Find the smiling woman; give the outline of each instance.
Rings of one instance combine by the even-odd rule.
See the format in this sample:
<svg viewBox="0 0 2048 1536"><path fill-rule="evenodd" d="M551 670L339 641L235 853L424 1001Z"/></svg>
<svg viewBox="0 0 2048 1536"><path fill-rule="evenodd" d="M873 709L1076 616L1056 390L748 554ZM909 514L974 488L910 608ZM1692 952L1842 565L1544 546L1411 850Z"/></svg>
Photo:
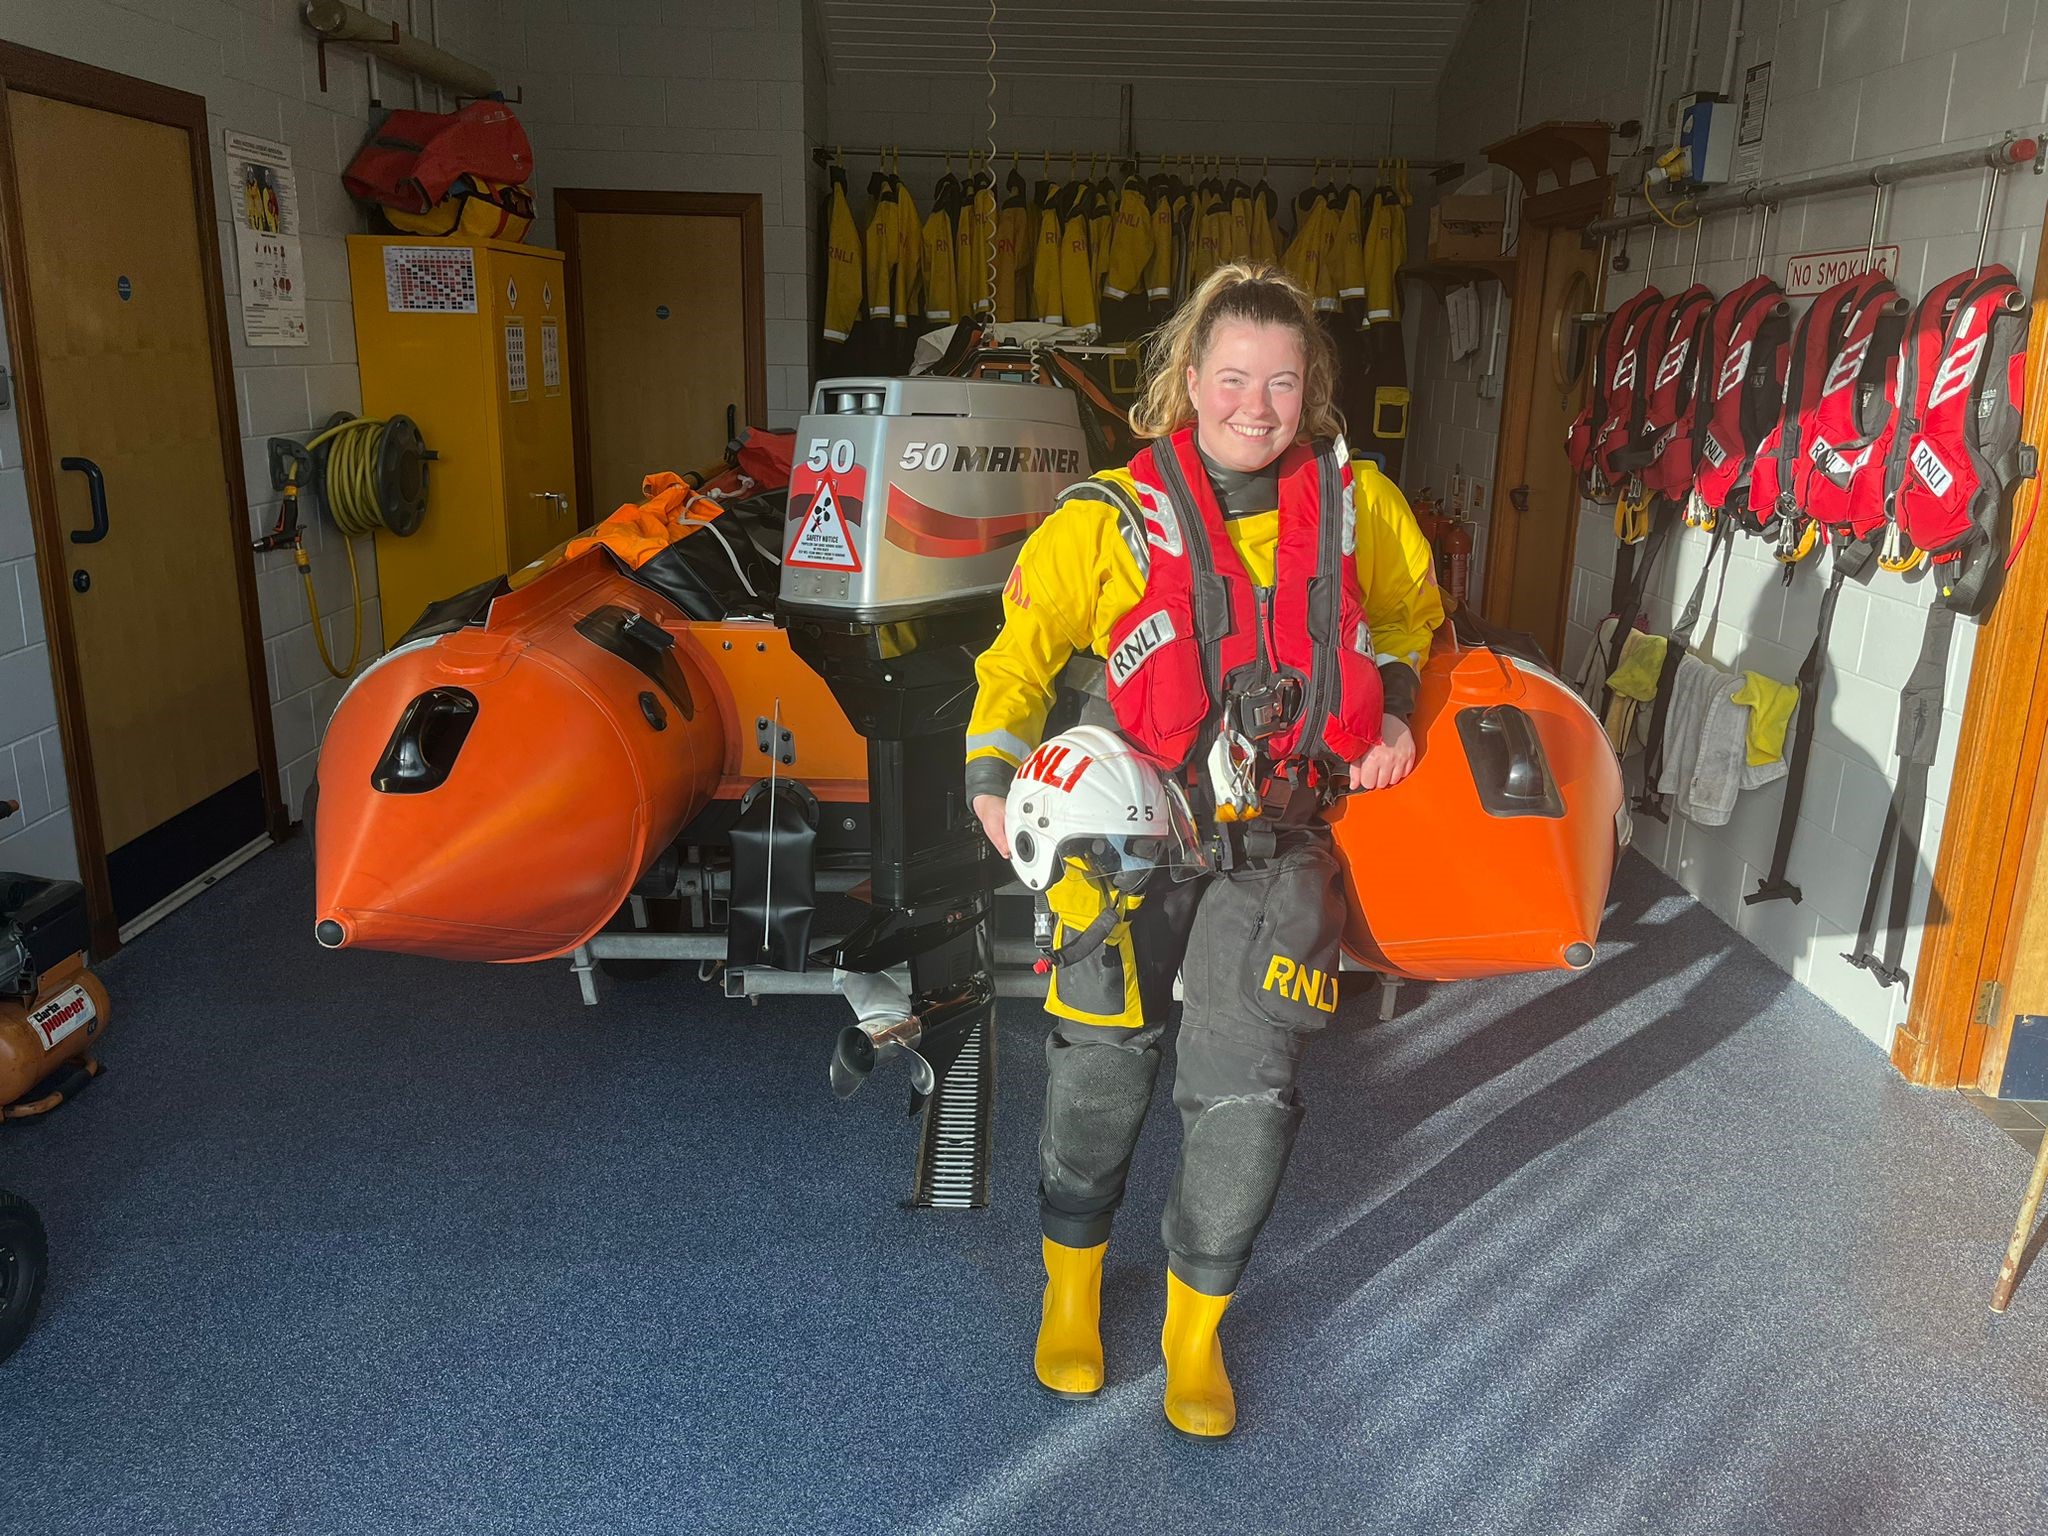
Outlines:
<svg viewBox="0 0 2048 1536"><path fill-rule="evenodd" d="M1400 493L1367 462L1352 463L1333 404L1336 364L1309 295L1273 266L1234 264L1214 271L1158 334L1132 427L1153 442L1129 466L1074 485L1020 551L999 637L978 662L979 695L968 732L967 787L983 827L1050 909L1049 1078L1040 1158L1042 1249L1048 1280L1034 1361L1039 1382L1060 1396L1091 1396L1104 1382L1099 1317L1102 1257L1152 1090L1178 972L1184 989L1174 1095L1184 1131L1180 1166L1161 1226L1168 1254L1165 1413L1176 1429L1205 1437L1230 1433L1237 1413L1216 1330L1278 1191L1303 1111L1295 1083L1306 1039L1333 1013L1343 888L1321 803L1337 791L1396 784L1416 762L1407 719L1417 692L1416 668L1443 616L1424 542ZM1102 656L1108 685L1061 744L1095 731L1083 767L1107 740L1186 790L1205 862L1111 879L1087 857L1052 867L1040 856L1050 819L1037 755L1056 678L1071 656Z"/></svg>

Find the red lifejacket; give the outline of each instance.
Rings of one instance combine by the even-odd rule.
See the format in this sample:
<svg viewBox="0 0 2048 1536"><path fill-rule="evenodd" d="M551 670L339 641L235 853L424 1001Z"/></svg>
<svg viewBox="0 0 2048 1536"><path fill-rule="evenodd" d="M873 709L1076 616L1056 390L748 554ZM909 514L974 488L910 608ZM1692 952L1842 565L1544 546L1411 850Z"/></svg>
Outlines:
<svg viewBox="0 0 2048 1536"><path fill-rule="evenodd" d="M1702 500L1716 512L1725 508L1744 487L1758 449L1781 409L1787 344L1791 328L1783 294L1776 281L1760 275L1718 300L1710 319L1700 377L1705 387L1696 392L1696 489Z"/></svg>
<svg viewBox="0 0 2048 1536"><path fill-rule="evenodd" d="M1644 343L1649 323L1663 298L1659 290L1649 286L1619 305L1607 321L1586 406L1568 430L1566 449L1571 463L1582 475L1597 471L1611 486L1624 478L1613 457L1627 444L1628 430L1635 417L1635 398L1642 381Z"/></svg>
<svg viewBox="0 0 2048 1536"><path fill-rule="evenodd" d="M389 113L359 150L342 178L351 196L413 214L424 214L445 199L459 178L465 175L494 183L517 185L531 180L534 158L523 128L502 99L476 100L449 114L402 110Z"/></svg>
<svg viewBox="0 0 2048 1536"><path fill-rule="evenodd" d="M1796 469L1794 492L1802 514L1838 538L1866 539L1885 522L1886 470L1893 436L1900 339L1907 305L1890 282L1881 277L1864 288L1842 334L1840 345L1823 380L1821 394L1803 430L1802 462Z"/></svg>
<svg viewBox="0 0 2048 1536"><path fill-rule="evenodd" d="M1111 630L1107 658L1108 698L1124 735L1170 770L1185 765L1233 692L1274 680L1291 680L1302 701L1292 720L1260 745L1271 763L1353 761L1382 739L1383 695L1356 575L1353 473L1344 440L1290 448L1278 462L1279 529L1273 588L1255 589L1226 531L1224 515L1196 448L1193 427L1144 449L1131 463L1144 525L1146 586L1142 598Z"/></svg>
<svg viewBox="0 0 2048 1536"><path fill-rule="evenodd" d="M1893 516L1914 545L1931 554L1947 605L1966 615L1979 614L1995 594L1996 578L2003 565L2004 507L2013 487L2036 471L2030 446L2021 442L2028 319L2022 293L2010 270L1996 265L1950 278L1927 294L1913 312L1902 349L1898 414L1890 466Z"/></svg>
<svg viewBox="0 0 2048 1536"><path fill-rule="evenodd" d="M1672 501L1684 498L1694 478L1693 404L1704 332L1715 302L1709 289L1696 284L1663 301L1649 325L1644 356L1649 366L1647 387L1638 394L1637 416L1631 431L1631 440L1616 462L1637 474L1648 489Z"/></svg>
<svg viewBox="0 0 2048 1536"><path fill-rule="evenodd" d="M1768 532L1798 518L1812 461L1805 456L1805 447L1816 433L1816 413L1824 391L1855 379L1866 357L1875 318L1872 307L1895 294L1889 281L1876 273L1863 273L1837 284L1818 295L1799 321L1793 336L1780 415L1756 453L1747 502L1757 532Z"/></svg>

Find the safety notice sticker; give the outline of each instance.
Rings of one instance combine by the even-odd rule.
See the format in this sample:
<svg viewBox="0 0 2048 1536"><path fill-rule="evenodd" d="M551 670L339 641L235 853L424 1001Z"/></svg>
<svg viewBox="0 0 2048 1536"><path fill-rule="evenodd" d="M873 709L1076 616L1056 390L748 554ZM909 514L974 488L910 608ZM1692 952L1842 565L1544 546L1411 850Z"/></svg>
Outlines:
<svg viewBox="0 0 2048 1536"><path fill-rule="evenodd" d="M793 538L785 558L785 564L802 567L859 572L862 567L849 532L845 515L830 480L819 483L816 497Z"/></svg>

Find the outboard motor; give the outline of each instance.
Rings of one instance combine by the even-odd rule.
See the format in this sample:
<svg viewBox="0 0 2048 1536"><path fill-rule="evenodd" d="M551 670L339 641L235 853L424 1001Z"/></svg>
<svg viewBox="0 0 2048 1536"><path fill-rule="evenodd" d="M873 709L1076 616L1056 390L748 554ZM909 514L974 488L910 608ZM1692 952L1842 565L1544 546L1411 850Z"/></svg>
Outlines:
<svg viewBox="0 0 2048 1536"><path fill-rule="evenodd" d="M1001 627L1001 591L1025 537L1050 512L1061 489L1087 474L1086 442L1072 394L1027 384L922 377L826 380L798 428L787 512L778 616L796 654L820 674L869 748L872 912L845 940L814 958L863 980L847 988L860 1019L842 1034L831 1071L836 1092L850 1095L880 1059L908 1054L913 1076L912 1114L930 1101L917 1167L916 1204L978 1206L987 1204L988 1108L993 1092L993 890L1006 869L982 835L964 791L965 730L976 690L975 660ZM892 1005L885 971L908 965L910 990Z"/></svg>

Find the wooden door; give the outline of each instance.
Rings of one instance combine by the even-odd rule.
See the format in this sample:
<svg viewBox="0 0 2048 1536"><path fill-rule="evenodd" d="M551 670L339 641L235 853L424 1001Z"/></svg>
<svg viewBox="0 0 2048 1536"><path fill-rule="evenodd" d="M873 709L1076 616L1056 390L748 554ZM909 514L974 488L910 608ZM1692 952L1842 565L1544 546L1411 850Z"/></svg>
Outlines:
<svg viewBox="0 0 2048 1536"><path fill-rule="evenodd" d="M2000 1095L2015 1015L2048 1015L2048 754L2041 757L2030 795L2016 789L2015 803L2028 805L2008 928L1992 990L1969 1023L1972 1037L1965 1049L1965 1069L1977 1055L1977 1086L1987 1094Z"/></svg>
<svg viewBox="0 0 2048 1536"><path fill-rule="evenodd" d="M700 469L717 462L727 443L728 407L741 425L764 422L766 395L763 359L759 198L683 194L588 193L571 190L558 193L558 227L568 263L572 303L570 343L575 354L583 440L584 504L594 518L640 496L641 480L651 471Z"/></svg>
<svg viewBox="0 0 2048 1536"><path fill-rule="evenodd" d="M264 681L256 642L238 445L223 429L220 287L210 208L193 171L206 161L189 128L36 92L10 68L4 104L12 180L7 215L17 371L24 381L24 424L41 471L40 574L61 605L52 636L67 694L66 747L81 794L81 863L91 869L97 933L131 921L263 836L278 820Z"/></svg>
<svg viewBox="0 0 2048 1536"><path fill-rule="evenodd" d="M489 262L495 385L500 401L508 571L516 571L575 534L579 526L572 429L561 329L566 302L560 263L551 254L492 251Z"/></svg>
<svg viewBox="0 0 2048 1536"><path fill-rule="evenodd" d="M1578 518L1576 479L1564 452L1566 431L1584 401L1590 349L1587 331L1577 318L1593 310L1599 288L1598 251L1586 248L1579 231L1602 210L1605 180L1526 198L1513 281L1510 342L1489 531L1483 611L1488 620L1535 635L1552 658L1562 664Z"/></svg>

